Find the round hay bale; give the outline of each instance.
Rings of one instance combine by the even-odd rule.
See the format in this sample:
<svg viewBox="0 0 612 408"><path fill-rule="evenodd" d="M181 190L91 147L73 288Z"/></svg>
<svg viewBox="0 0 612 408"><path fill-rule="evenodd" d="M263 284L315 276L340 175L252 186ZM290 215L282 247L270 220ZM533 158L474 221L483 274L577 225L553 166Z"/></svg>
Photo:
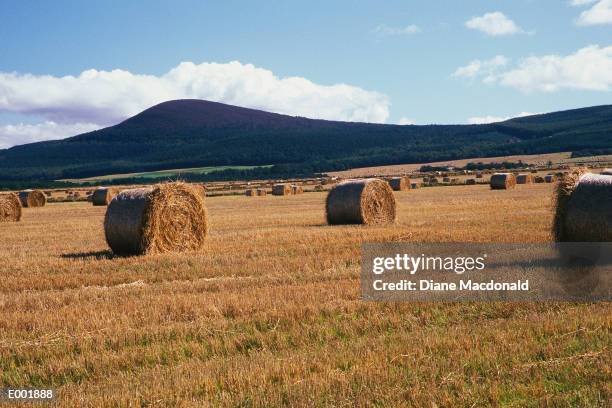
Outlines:
<svg viewBox="0 0 612 408"><path fill-rule="evenodd" d="M42 191L38 190L26 190L19 192L19 198L23 207L41 207L45 205L47 201L47 197Z"/></svg>
<svg viewBox="0 0 612 408"><path fill-rule="evenodd" d="M259 188L256 191L256 195L259 196L265 196L267 195L267 191L265 189Z"/></svg>
<svg viewBox="0 0 612 408"><path fill-rule="evenodd" d="M199 249L203 247L209 224L204 199L196 187L182 182L160 184L154 187L125 190L115 196L108 206L104 222L106 240L113 252L124 255L190 251Z"/></svg>
<svg viewBox="0 0 612 408"><path fill-rule="evenodd" d="M583 168L567 175L557 183L555 197L555 211L552 231L556 242L612 242L612 176L587 173Z"/></svg>
<svg viewBox="0 0 612 408"><path fill-rule="evenodd" d="M516 184L516 178L513 174L509 173L496 173L491 176L490 183L490 189L507 189L514 188Z"/></svg>
<svg viewBox="0 0 612 408"><path fill-rule="evenodd" d="M328 193L326 203L326 214L328 224L359 224L374 225L391 223L395 221L396 213L396 203L393 191L387 182L379 179L363 179L359 180L349 180L339 183Z"/></svg>
<svg viewBox="0 0 612 408"><path fill-rule="evenodd" d="M533 179L531 175L532 174L518 174L520 175L516 176L516 184L528 184L532 183Z"/></svg>
<svg viewBox="0 0 612 408"><path fill-rule="evenodd" d="M466 185L474 185L476 184L476 180L474 179L467 179L465 182Z"/></svg>
<svg viewBox="0 0 612 408"><path fill-rule="evenodd" d="M291 193L291 187L289 184L279 183L278 184L274 184L272 188L272 195L279 196L290 195Z"/></svg>
<svg viewBox="0 0 612 408"><path fill-rule="evenodd" d="M410 184L410 180L405 177L392 177L388 182L391 188L395 191L402 191L409 190L411 186Z"/></svg>
<svg viewBox="0 0 612 408"><path fill-rule="evenodd" d="M21 220L22 210L22 205L20 200L17 194L13 193L6 194L0 195L0 222L16 222Z"/></svg>
<svg viewBox="0 0 612 408"><path fill-rule="evenodd" d="M245 190L245 195L249 197L252 197L256 195L256 190L254 189L249 189Z"/></svg>
<svg viewBox="0 0 612 408"><path fill-rule="evenodd" d="M94 206L104 206L108 205L117 193L116 189L105 187L100 187L95 190L92 194L91 200Z"/></svg>

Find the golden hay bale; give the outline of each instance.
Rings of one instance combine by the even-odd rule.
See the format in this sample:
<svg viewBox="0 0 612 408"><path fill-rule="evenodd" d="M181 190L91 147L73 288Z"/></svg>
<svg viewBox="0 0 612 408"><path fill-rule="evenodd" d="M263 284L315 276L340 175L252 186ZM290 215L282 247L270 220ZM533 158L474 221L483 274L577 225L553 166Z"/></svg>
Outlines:
<svg viewBox="0 0 612 408"><path fill-rule="evenodd" d="M605 169L600 173L603 175L608 175L612 176L612 169L607 168Z"/></svg>
<svg viewBox="0 0 612 408"><path fill-rule="evenodd" d="M491 176L490 183L490 189L507 189L514 188L516 184L516 178L513 174L509 173L496 173Z"/></svg>
<svg viewBox="0 0 612 408"><path fill-rule="evenodd" d="M274 184L272 188L272 194L278 196L288 195L291 194L291 186L288 184L280 183L278 184Z"/></svg>
<svg viewBox="0 0 612 408"><path fill-rule="evenodd" d="M104 206L108 205L117 193L116 189L105 187L100 187L95 190L92 194L91 200L94 206Z"/></svg>
<svg viewBox="0 0 612 408"><path fill-rule="evenodd" d="M552 182L556 181L556 176L552 174L549 174L545 176L544 179L546 183L554 183Z"/></svg>
<svg viewBox="0 0 612 408"><path fill-rule="evenodd" d="M531 175L532 174L518 174L520 175L516 176L516 184L528 184L532 183L533 179Z"/></svg>
<svg viewBox="0 0 612 408"><path fill-rule="evenodd" d="M19 192L19 198L23 207L41 207L45 205L47 201L46 195L42 191L38 190L26 190Z"/></svg>
<svg viewBox="0 0 612 408"><path fill-rule="evenodd" d="M537 176L533 178L535 184L536 183L543 183L545 182L544 177L540 176Z"/></svg>
<svg viewBox="0 0 612 408"><path fill-rule="evenodd" d="M556 186L555 203L555 211L552 231L556 242L612 242L612 176L587 173L585 169L579 169L565 176Z"/></svg>
<svg viewBox="0 0 612 408"><path fill-rule="evenodd" d="M410 180L406 177L392 177L388 182L391 188L395 191L400 191L409 190L411 187Z"/></svg>
<svg viewBox="0 0 612 408"><path fill-rule="evenodd" d="M113 251L118 254L143 254L197 250L203 247L209 226L205 201L199 190L192 185L180 182L160 184L154 187L125 190L115 196L108 206L104 222L106 241Z"/></svg>
<svg viewBox="0 0 612 408"><path fill-rule="evenodd" d="M256 195L259 196L266 196L267 194L267 190L261 188L257 188L259 189L256 189Z"/></svg>
<svg viewBox="0 0 612 408"><path fill-rule="evenodd" d="M393 191L387 182L379 179L363 179L359 180L348 180L337 185L328 193L326 203L326 211L327 221L330 225L337 224L364 224L368 225L385 224L394 222L396 215L396 203Z"/></svg>
<svg viewBox="0 0 612 408"><path fill-rule="evenodd" d="M256 195L256 190L254 189L249 189L245 190L245 195L249 197L252 197Z"/></svg>
<svg viewBox="0 0 612 408"><path fill-rule="evenodd" d="M474 185L476 184L476 180L474 179L467 179L465 182L466 185Z"/></svg>
<svg viewBox="0 0 612 408"><path fill-rule="evenodd" d="M0 195L0 222L20 221L22 213L22 205L20 200L17 194L13 193L6 194Z"/></svg>
<svg viewBox="0 0 612 408"><path fill-rule="evenodd" d="M303 192L303 187L299 185L291 185L291 194L295 194L294 195L298 194L302 194L304 191Z"/></svg>

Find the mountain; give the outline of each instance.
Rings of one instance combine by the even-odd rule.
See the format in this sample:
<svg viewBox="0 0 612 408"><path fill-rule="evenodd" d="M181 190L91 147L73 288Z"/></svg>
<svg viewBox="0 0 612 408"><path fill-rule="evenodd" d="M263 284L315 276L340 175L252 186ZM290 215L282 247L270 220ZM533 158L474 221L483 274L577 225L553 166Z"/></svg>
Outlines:
<svg viewBox="0 0 612 408"><path fill-rule="evenodd" d="M612 149L612 105L585 108L519 118L493 124L477 125L391 125L317 120L272 113L201 100L175 100L156 105L114 126L61 140L34 143L0 150L0 181L31 180L46 180L87 177L99 175L194 167L237 165L273 165L287 173L333 170L351 167L424 162L463 158L572 151L580 153L609 153Z"/></svg>

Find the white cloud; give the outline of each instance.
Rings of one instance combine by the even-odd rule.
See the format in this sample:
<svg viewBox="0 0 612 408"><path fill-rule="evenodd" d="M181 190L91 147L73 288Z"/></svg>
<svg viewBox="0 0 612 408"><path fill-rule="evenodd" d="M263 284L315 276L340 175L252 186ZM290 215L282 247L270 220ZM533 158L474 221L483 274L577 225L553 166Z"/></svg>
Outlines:
<svg viewBox="0 0 612 408"><path fill-rule="evenodd" d="M451 75L455 77L472 78L483 76L492 76L499 68L507 65L509 61L504 55L498 55L488 60L474 60L465 66L457 68L457 70Z"/></svg>
<svg viewBox="0 0 612 408"><path fill-rule="evenodd" d="M507 17L501 12L497 11L497 12L486 13L482 16L472 18L465 23L466 27L483 32L491 36L499 36L515 34L525 32L516 23Z"/></svg>
<svg viewBox="0 0 612 408"><path fill-rule="evenodd" d="M595 2L599 0L571 0L570 3L571 6L578 7L594 3Z"/></svg>
<svg viewBox="0 0 612 408"><path fill-rule="evenodd" d="M607 91L612 89L612 46L604 47L592 45L583 48L567 56L554 55L534 56L522 59L517 65L511 68L505 69L506 64L498 63L488 63L477 60L472 62L466 66L458 68L452 75L456 77L475 78L481 78L483 82L492 84L494 83L518 89L525 92L552 92L564 89L599 91Z"/></svg>
<svg viewBox="0 0 612 408"><path fill-rule="evenodd" d="M521 112L515 115L505 117L493 116L489 116L491 115L484 116L472 117L468 118L468 124L486 124L490 123L501 122L509 119L522 117L536 115L539 113Z"/></svg>
<svg viewBox="0 0 612 408"><path fill-rule="evenodd" d="M376 27L373 32L382 36L393 36L412 35L421 32L421 29L416 25L412 24L405 27L392 27L384 24Z"/></svg>
<svg viewBox="0 0 612 408"><path fill-rule="evenodd" d="M587 26L603 24L612 24L612 0L597 0L597 2L590 8L582 12L575 23L581 26ZM592 1L574 0L573 5L579 6L592 3Z"/></svg>
<svg viewBox="0 0 612 408"><path fill-rule="evenodd" d="M407 117L401 117L398 122L398 125L415 125L416 123L414 120Z"/></svg>
<svg viewBox="0 0 612 408"><path fill-rule="evenodd" d="M60 139L95 130L101 128L98 124L86 123L60 124L52 121L45 121L45 122L34 124L26 124L6 125L0 126L0 149L8 148L16 144L16 140L20 144L48 140Z"/></svg>
<svg viewBox="0 0 612 408"><path fill-rule="evenodd" d="M82 123L104 126L117 123L153 105L167 100L187 98L202 99L286 114L322 119L369 122L385 122L389 115L389 100L385 95L345 84L321 85L300 77L279 78L268 70L239 62L195 64L191 62L183 62L166 73L159 76L132 73L124 70L100 71L91 68L77 76L66 76L62 77L0 72L0 111L31 115L59 124L70 124L75 126ZM15 136L14 144L20 144L28 140Z"/></svg>

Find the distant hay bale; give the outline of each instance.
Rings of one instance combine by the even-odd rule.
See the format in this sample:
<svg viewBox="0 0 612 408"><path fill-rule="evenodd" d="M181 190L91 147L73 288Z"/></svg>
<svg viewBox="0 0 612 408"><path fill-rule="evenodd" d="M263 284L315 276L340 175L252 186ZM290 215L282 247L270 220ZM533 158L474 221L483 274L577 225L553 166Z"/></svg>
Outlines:
<svg viewBox="0 0 612 408"><path fill-rule="evenodd" d="M45 205L47 201L46 195L42 191L38 190L26 190L19 192L19 198L23 207L41 207Z"/></svg>
<svg viewBox="0 0 612 408"><path fill-rule="evenodd" d="M0 195L0 222L15 222L20 221L22 213L22 205L20 200L17 194L13 193L6 194Z"/></svg>
<svg viewBox="0 0 612 408"><path fill-rule="evenodd" d="M411 187L410 180L406 177L392 177L388 182L393 191L402 191L409 190Z"/></svg>
<svg viewBox="0 0 612 408"><path fill-rule="evenodd" d="M604 169L601 173L603 175L608 175L612 176L612 169L609 169L608 168Z"/></svg>
<svg viewBox="0 0 612 408"><path fill-rule="evenodd" d="M245 190L245 195L249 197L257 196L256 195L256 190L254 189L249 189Z"/></svg>
<svg viewBox="0 0 612 408"><path fill-rule="evenodd" d="M428 182L430 184L436 184L438 183L438 179L435 177L429 177Z"/></svg>
<svg viewBox="0 0 612 408"><path fill-rule="evenodd" d="M549 174L545 176L544 179L546 183L554 183L552 182L556 181L556 176L552 174Z"/></svg>
<svg viewBox="0 0 612 408"><path fill-rule="evenodd" d="M302 194L303 192L303 187L299 185L291 185L291 194L295 194L294 195L298 194Z"/></svg>
<svg viewBox="0 0 612 408"><path fill-rule="evenodd" d="M261 188L257 188L259 189L256 189L256 195L259 196L266 196L267 194L267 190Z"/></svg>
<svg viewBox="0 0 612 408"><path fill-rule="evenodd" d="M543 183L545 182L544 177L540 176L537 176L533 178L534 183Z"/></svg>
<svg viewBox="0 0 612 408"><path fill-rule="evenodd" d="M533 179L534 178L530 175L532 174L518 174L520 175L516 176L516 184L528 184L532 183Z"/></svg>
<svg viewBox="0 0 612 408"><path fill-rule="evenodd" d="M466 185L474 185L476 184L476 180L474 179L467 179L465 182Z"/></svg>
<svg viewBox="0 0 612 408"><path fill-rule="evenodd" d="M203 247L209 226L205 201L199 190L192 185L180 182L157 185L153 187L125 190L115 196L108 206L104 222L106 241L114 253L125 255L144 254L198 250Z"/></svg>
<svg viewBox="0 0 612 408"><path fill-rule="evenodd" d="M496 173L491 176L490 183L490 189L507 189L514 188L516 184L516 178L513 174L509 173Z"/></svg>
<svg viewBox="0 0 612 408"><path fill-rule="evenodd" d="M289 184L279 183L278 184L274 184L272 188L272 195L279 196L290 195L291 193L291 187Z"/></svg>
<svg viewBox="0 0 612 408"><path fill-rule="evenodd" d="M585 169L579 169L567 175L557 183L555 197L555 211L552 231L556 242L612 242L612 176L587 173Z"/></svg>
<svg viewBox="0 0 612 408"><path fill-rule="evenodd" d="M393 191L387 182L379 179L361 179L359 180L348 180L337 185L328 193L326 203L326 211L327 221L330 225L339 224L360 224L373 225L393 223L396 216L396 203Z"/></svg>
<svg viewBox="0 0 612 408"><path fill-rule="evenodd" d="M117 193L116 189L105 187L100 187L93 191L91 201L94 206L104 206L108 205Z"/></svg>

